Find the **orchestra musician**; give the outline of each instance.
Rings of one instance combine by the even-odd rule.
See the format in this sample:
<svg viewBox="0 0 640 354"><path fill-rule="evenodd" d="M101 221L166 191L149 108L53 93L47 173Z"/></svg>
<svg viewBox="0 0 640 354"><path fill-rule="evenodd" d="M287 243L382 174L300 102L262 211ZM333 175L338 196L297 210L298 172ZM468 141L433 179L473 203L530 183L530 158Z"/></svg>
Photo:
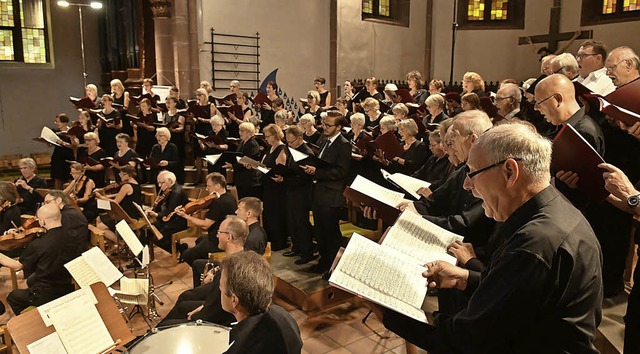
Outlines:
<svg viewBox="0 0 640 354"><path fill-rule="evenodd" d="M109 156L106 151L99 146L100 140L99 135L93 132L89 132L84 135L84 141L85 147L78 150L78 159L80 160L90 158L98 162L103 158ZM99 163L92 166L88 164L84 164L85 175L94 182L96 188L102 188L105 184L105 166ZM116 140L114 136L114 143Z"/></svg>
<svg viewBox="0 0 640 354"><path fill-rule="evenodd" d="M68 258L65 254L64 243L59 242L65 237L61 222L62 215L59 208L52 204L45 204L38 210L37 215L40 225L47 230L45 234L33 240L22 253L19 260L15 260L5 255L0 253L0 264L18 271L23 270L28 289L16 289L10 292L6 299L15 314L19 314L29 306L39 306L74 291L74 287L71 281L71 276L64 266ZM0 301L0 314L5 312L4 304Z"/></svg>
<svg viewBox="0 0 640 354"><path fill-rule="evenodd" d="M117 148L115 141L115 137L121 132L127 133L127 129L124 129L123 121L128 119L122 119L120 112L113 107L113 100L112 96L104 94L101 100L103 108L102 109L97 122L98 134L103 145L101 147L106 150L107 154L111 156L116 153Z"/></svg>
<svg viewBox="0 0 640 354"><path fill-rule="evenodd" d="M43 189L47 188L47 183L43 178L36 175L37 169L36 162L31 158L24 158L19 160L18 166L22 175L20 178L15 181L16 187L22 201L19 205L21 214L27 214L34 215L36 211L38 203L42 202L42 196L35 189Z"/></svg>
<svg viewBox="0 0 640 354"><path fill-rule="evenodd" d="M230 163L226 163L223 167L224 169L233 168L234 174L234 179L239 199L246 197L254 197L261 198L262 194L262 177L260 172L252 168L249 168L235 159ZM255 137L255 128L253 124L248 122L243 122L239 127L240 142L236 151L241 153L246 156L257 161L261 160L261 156L260 147Z"/></svg>
<svg viewBox="0 0 640 354"><path fill-rule="evenodd" d="M55 145L51 156L51 168L50 175L53 180L54 178L54 185L56 189L62 189L63 184L71 179L66 161L70 161L75 159L74 153L72 147L71 139L68 135L59 134L69 131L69 119L65 113L57 114L54 122L56 126L56 132L58 135L57 145Z"/></svg>
<svg viewBox="0 0 640 354"><path fill-rule="evenodd" d="M119 175L121 182L116 185L120 188L113 194L104 195L104 191L99 190L94 192L96 198L111 201L118 203L127 214L133 218L139 214L133 203L141 204L141 191L140 186L135 179L136 172L134 167L128 164L119 168ZM116 222L112 218L107 215L103 214L96 219L96 226L105 232L105 237L113 243L109 251L113 251L117 246L117 236L114 231Z"/></svg>
<svg viewBox="0 0 640 354"><path fill-rule="evenodd" d="M183 208L179 208L175 210L176 214L202 229L207 231L207 235L200 237L196 242L196 246L188 249L186 244L178 243L178 248L181 252L181 257L187 264L192 265L193 261L197 259L204 259L208 258L208 253L219 251L217 244L217 232L221 223L227 215L233 214L237 208L237 204L235 199L231 194L226 192L226 179L222 174L214 172L207 175L206 180L207 190L209 194L217 193L218 197L210 205L207 213L204 219L200 219L194 216L186 214Z"/></svg>
<svg viewBox="0 0 640 354"><path fill-rule="evenodd" d="M73 179L63 191L82 209L82 213L89 222L93 222L98 215L97 203L93 195L93 191L96 187L94 181L85 175L85 167L79 163L74 163L70 166L71 174Z"/></svg>
<svg viewBox="0 0 640 354"><path fill-rule="evenodd" d="M350 143L339 133L345 124L342 114L336 111L329 111L322 122L325 141L319 153L318 157L328 162L330 166L316 167L305 165L301 166L307 174L312 175L314 180L312 199L312 207L314 218L314 230L321 258L318 264L309 269L315 273L323 273L328 271L339 249L342 236L339 225L342 208L346 202L342 193L344 189L345 177L348 176L351 164L351 150ZM323 276L328 279L328 272Z"/></svg>
<svg viewBox="0 0 640 354"><path fill-rule="evenodd" d="M21 224L21 214L20 209L17 203L18 201L17 189L8 182L2 181L0 184L0 235L4 234L8 230L14 228Z"/></svg>
<svg viewBox="0 0 640 354"><path fill-rule="evenodd" d="M159 193L151 208L145 212L148 216L156 219L154 224L158 230L163 235L162 239L156 241L156 244L166 251L171 253L171 246L172 234L187 229L187 223L186 219L176 216L171 217L168 221L162 220L177 208L184 206L190 201L182 188L176 181L176 176L173 172L164 170L157 175L157 181L159 188Z"/></svg>
<svg viewBox="0 0 640 354"><path fill-rule="evenodd" d="M179 159L178 147L173 143L169 141L171 136L169 129L165 127L161 127L156 129L156 138L158 143L153 146L149 157L157 162L157 166L151 166L151 180L155 180L159 172L164 169L168 170L177 175L181 165Z"/></svg>
<svg viewBox="0 0 640 354"><path fill-rule="evenodd" d="M62 219L61 219L63 235L63 240L58 241L64 245L66 261L70 261L79 256L88 248L90 237L87 220L84 216L72 203L69 197L64 191L52 189L48 191L44 198L43 204L47 205L50 204L54 205L60 210Z"/></svg>
<svg viewBox="0 0 640 354"><path fill-rule="evenodd" d="M225 326L229 326L235 319L234 317L222 309L220 300L221 296L220 289L220 272L214 268L203 281L203 285L200 285L191 290L187 290L181 294L176 301L176 305L172 308L157 326L158 327L173 325L197 320L201 320L210 322ZM240 218L236 216L227 216L221 224L218 235L218 247L228 255L244 251L245 244L249 231L245 222Z"/></svg>

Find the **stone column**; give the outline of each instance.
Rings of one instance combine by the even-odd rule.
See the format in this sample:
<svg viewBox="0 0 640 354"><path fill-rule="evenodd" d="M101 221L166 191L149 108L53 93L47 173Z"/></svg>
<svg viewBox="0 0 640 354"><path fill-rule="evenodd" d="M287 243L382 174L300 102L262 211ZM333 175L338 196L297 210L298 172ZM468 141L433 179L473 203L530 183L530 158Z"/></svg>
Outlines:
<svg viewBox="0 0 640 354"><path fill-rule="evenodd" d="M194 97L194 92L199 86L201 80L200 71L200 43L198 39L198 26L199 22L198 18L201 14L196 4L196 1L189 1L188 16L190 20L189 25L189 39L191 44L190 51L191 54L190 59L190 70L191 86L188 91L185 91L185 97ZM203 33L206 39L206 34L208 30L203 28ZM211 76L209 73L208 80L210 81Z"/></svg>
<svg viewBox="0 0 640 354"><path fill-rule="evenodd" d="M192 97L190 93L196 89L199 84L192 82L191 73L192 52L191 49L192 45L197 45L197 43L191 43L190 32L190 22L197 22L197 18L190 18L190 7L195 7L195 2L190 4L188 0L175 0L174 5L173 32L173 48L174 76L176 79L175 85L180 88L183 98Z"/></svg>
<svg viewBox="0 0 640 354"><path fill-rule="evenodd" d="M170 85L176 81L173 69L174 67L173 44L171 20L171 12L172 2L168 0L149 0L153 14L154 22L154 28L156 67L157 76L156 77L156 83L159 85Z"/></svg>

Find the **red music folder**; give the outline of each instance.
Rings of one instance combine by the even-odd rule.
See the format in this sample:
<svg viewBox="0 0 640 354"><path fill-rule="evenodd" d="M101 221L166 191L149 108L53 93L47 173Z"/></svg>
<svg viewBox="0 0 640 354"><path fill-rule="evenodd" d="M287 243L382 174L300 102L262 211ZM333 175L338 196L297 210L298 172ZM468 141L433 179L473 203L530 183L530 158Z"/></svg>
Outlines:
<svg viewBox="0 0 640 354"><path fill-rule="evenodd" d="M393 132L390 131L381 135L372 142L375 143L376 147L380 149L384 152L384 156L387 160L391 160L396 157L400 157L404 153L404 149L402 144L398 140Z"/></svg>
<svg viewBox="0 0 640 354"><path fill-rule="evenodd" d="M605 162L595 149L569 124L564 124L560 131L553 141L552 168L556 171L571 171L577 173L579 177L578 188L593 201L600 202L604 200L610 193L604 188L605 183L602 175L605 170L599 168L598 164Z"/></svg>
<svg viewBox="0 0 640 354"><path fill-rule="evenodd" d="M396 91L396 95L400 97L401 100L399 101L402 103L411 103L415 102L415 101L409 90L405 89L399 89Z"/></svg>
<svg viewBox="0 0 640 354"><path fill-rule="evenodd" d="M69 97L70 102L78 109L94 109L97 107L95 103L88 97L79 98L73 97Z"/></svg>
<svg viewBox="0 0 640 354"><path fill-rule="evenodd" d="M258 105L262 107L262 105L266 103L267 104L270 106L272 105L272 102L265 93L261 92L258 92L256 96L253 99L254 105Z"/></svg>
<svg viewBox="0 0 640 354"><path fill-rule="evenodd" d="M583 95L588 98L597 98L600 102L600 111L628 126L631 126L640 121L640 79L637 79L629 83L618 88L606 96L591 93Z"/></svg>

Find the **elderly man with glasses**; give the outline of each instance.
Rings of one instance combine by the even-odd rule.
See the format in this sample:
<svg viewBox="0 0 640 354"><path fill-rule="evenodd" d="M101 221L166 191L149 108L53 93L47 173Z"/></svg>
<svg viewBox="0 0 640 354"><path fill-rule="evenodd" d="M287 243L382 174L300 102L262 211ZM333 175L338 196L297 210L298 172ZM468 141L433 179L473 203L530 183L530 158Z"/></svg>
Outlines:
<svg viewBox="0 0 640 354"><path fill-rule="evenodd" d="M482 274L457 267L441 261L427 263L424 275L430 287L458 289L470 295L470 301L463 310L453 315L437 314L434 325L424 324L389 310L385 312L383 322L386 327L411 342L433 353L463 352L468 353L555 353L560 352L583 353L598 353L593 343L601 317L602 288L601 277L601 255L597 239L583 215L565 199L550 183L551 142L542 137L528 124L512 123L498 126L481 135L471 149L467 163L469 170L463 185L482 201L485 214L502 224L498 232L505 241L496 251Z"/></svg>

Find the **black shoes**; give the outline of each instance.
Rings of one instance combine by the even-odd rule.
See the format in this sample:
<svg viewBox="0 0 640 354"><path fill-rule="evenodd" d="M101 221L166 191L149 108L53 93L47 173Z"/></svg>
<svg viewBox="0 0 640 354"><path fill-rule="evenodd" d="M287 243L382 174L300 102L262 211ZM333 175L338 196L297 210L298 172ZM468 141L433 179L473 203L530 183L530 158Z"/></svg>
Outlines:
<svg viewBox="0 0 640 354"><path fill-rule="evenodd" d="M178 242L176 245L176 249L179 253L178 261L179 263L183 263L184 261L183 256L184 252L188 249L188 245L187 244Z"/></svg>
<svg viewBox="0 0 640 354"><path fill-rule="evenodd" d="M300 256L300 253L299 253L295 251L288 251L283 253L283 256L288 257Z"/></svg>
<svg viewBox="0 0 640 354"><path fill-rule="evenodd" d="M309 255L307 256L300 256L302 257L294 262L294 263L298 265L300 265L308 263L316 259L318 257L315 255Z"/></svg>

